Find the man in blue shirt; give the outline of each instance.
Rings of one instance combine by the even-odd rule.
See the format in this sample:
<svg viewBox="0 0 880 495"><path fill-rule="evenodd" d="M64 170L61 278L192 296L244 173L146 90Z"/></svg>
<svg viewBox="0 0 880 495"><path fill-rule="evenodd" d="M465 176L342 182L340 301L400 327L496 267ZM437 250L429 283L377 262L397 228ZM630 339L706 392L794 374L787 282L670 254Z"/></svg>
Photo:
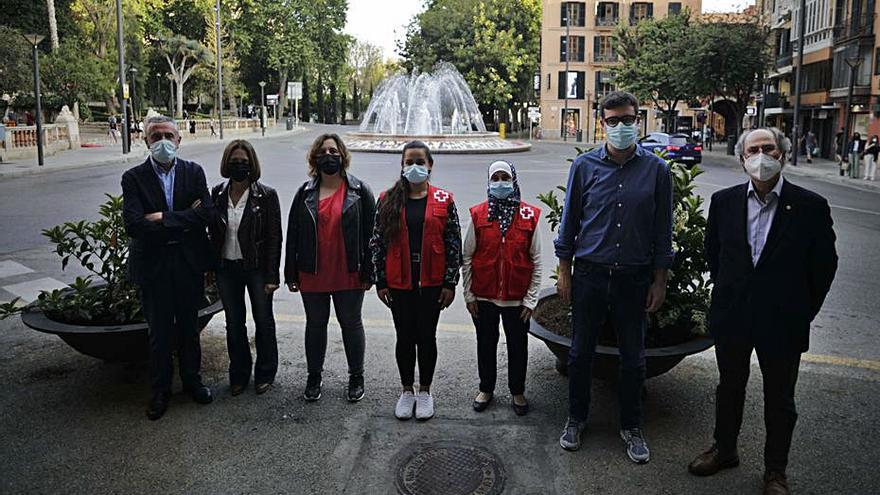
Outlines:
<svg viewBox="0 0 880 495"><path fill-rule="evenodd" d="M612 92L601 102L602 122L607 136L606 143L578 157L571 166L562 218L555 247L560 266L557 291L563 300L572 304L572 344L568 360L570 412L560 443L564 449L573 451L579 448L589 409L593 356L599 331L608 321L616 331L621 358L619 388L621 435L631 460L639 464L649 462L650 452L641 431L641 391L645 376L644 342L646 327L646 313L656 312L665 300L668 270L673 261L672 240L672 190L670 172L664 160L638 146L638 100L627 92Z"/></svg>

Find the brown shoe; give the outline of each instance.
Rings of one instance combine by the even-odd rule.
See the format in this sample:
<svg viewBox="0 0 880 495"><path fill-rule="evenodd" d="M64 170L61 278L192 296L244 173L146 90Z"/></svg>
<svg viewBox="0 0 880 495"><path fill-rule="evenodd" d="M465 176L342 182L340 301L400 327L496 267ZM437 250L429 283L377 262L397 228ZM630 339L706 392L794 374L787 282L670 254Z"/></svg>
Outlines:
<svg viewBox="0 0 880 495"><path fill-rule="evenodd" d="M268 382L264 383L256 383L255 386L255 391L257 395L260 395L265 393L271 388L272 384L271 382Z"/></svg>
<svg viewBox="0 0 880 495"><path fill-rule="evenodd" d="M243 393L246 388L246 385L238 384L232 384L230 387L231 395L233 396L237 396Z"/></svg>
<svg viewBox="0 0 880 495"><path fill-rule="evenodd" d="M727 455L722 455L715 444L710 449L700 455L693 461L689 464L688 469L691 474L698 476L708 476L713 475L722 470L738 466L740 462L738 455L735 451L731 454Z"/></svg>
<svg viewBox="0 0 880 495"><path fill-rule="evenodd" d="M764 486L763 495L789 495L790 493L788 486L787 479L785 474L777 471L767 471L764 476Z"/></svg>

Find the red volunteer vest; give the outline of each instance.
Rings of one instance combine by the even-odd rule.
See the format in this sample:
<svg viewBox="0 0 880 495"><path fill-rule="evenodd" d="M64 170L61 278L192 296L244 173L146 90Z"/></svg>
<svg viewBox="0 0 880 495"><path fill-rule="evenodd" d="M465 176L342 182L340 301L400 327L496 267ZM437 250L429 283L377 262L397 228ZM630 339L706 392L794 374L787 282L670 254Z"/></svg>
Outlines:
<svg viewBox="0 0 880 495"><path fill-rule="evenodd" d="M472 258L472 274L470 291L476 296L481 298L508 301L523 300L528 290L534 269L530 254L532 238L540 219L541 209L522 202L505 237L502 237L499 223L495 221L489 222L489 207L487 201L472 207L470 213L476 236L476 250Z"/></svg>
<svg viewBox="0 0 880 495"><path fill-rule="evenodd" d="M429 184L423 229L420 282L420 287L437 287L443 284L446 265L445 245L443 235L447 221L449 204L453 202L453 194ZM404 208L401 212L402 228L397 238L388 243L386 257L386 279L389 288L401 290L412 290L411 257L408 236L408 231ZM383 192L379 199L385 198Z"/></svg>

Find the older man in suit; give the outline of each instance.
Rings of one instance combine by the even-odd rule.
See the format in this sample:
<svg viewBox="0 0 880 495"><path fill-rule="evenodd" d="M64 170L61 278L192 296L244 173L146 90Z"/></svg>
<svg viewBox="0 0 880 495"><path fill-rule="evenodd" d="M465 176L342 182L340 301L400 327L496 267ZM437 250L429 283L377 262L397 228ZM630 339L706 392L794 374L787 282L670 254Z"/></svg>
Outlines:
<svg viewBox="0 0 880 495"><path fill-rule="evenodd" d="M810 325L821 308L837 269L836 239L828 203L824 198L784 179L781 172L789 148L784 135L773 127L744 132L734 150L750 180L746 183L716 192L712 197L705 240L705 250L714 287L709 316L709 328L716 341L716 357L720 378L716 393L715 444L689 464L691 474L706 476L738 465L737 440L741 425L752 350L756 351L763 378L766 436L764 454L764 495L789 494L785 472L793 432L797 418L794 396L801 354L808 349Z"/></svg>
<svg viewBox="0 0 880 495"><path fill-rule="evenodd" d="M145 132L150 155L145 162L125 172L122 178L125 228L131 239L129 258L129 276L134 283L140 286L143 311L149 327L152 397L147 412L149 420L157 420L166 412L170 397L172 377L172 345L177 344L181 382L196 403L207 404L213 401L212 391L202 383L200 375L201 355L197 314L204 297L204 275L212 258L206 230L214 212L203 169L198 164L176 157L181 138L175 120L160 116L147 120Z"/></svg>

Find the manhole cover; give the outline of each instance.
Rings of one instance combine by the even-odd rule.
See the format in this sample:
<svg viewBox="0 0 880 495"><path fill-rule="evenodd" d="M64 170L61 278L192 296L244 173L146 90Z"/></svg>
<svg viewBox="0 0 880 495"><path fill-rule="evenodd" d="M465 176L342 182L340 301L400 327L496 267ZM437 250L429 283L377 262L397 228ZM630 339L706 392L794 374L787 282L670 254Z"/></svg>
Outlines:
<svg viewBox="0 0 880 495"><path fill-rule="evenodd" d="M417 447L413 452L405 456L397 471L395 482L398 493L406 495L497 495L503 491L505 473L501 463L488 449L448 442L438 442Z"/></svg>

